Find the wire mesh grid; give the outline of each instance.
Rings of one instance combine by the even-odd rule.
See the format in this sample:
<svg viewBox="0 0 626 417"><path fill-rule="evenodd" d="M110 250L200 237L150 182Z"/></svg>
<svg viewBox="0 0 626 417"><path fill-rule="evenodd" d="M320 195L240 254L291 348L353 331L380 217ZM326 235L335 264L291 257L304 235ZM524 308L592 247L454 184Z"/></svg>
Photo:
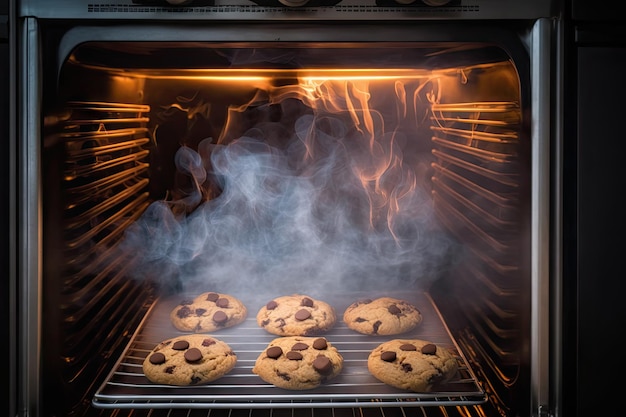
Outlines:
<svg viewBox="0 0 626 417"><path fill-rule="evenodd" d="M327 301L337 310L337 324L324 335L339 351L344 359L343 369L340 375L315 389L300 391L285 390L267 383L251 372L256 359L271 341L279 336L270 334L256 324L255 314L261 306L251 300L245 301L249 308L247 320L237 326L213 332L211 336L228 343L237 356L237 364L228 374L209 384L189 386L174 386L154 384L145 377L142 368L143 360L158 343L167 339L185 334L175 329L169 320L169 313L185 296L179 296L157 299L106 380L94 396L93 405L99 408L155 408L184 408L188 409L213 408L253 409L258 408L292 408L351 407L472 405L485 403L486 397L468 363L448 330L431 298L426 293L404 294L402 298L418 306L424 320L415 330L401 335L389 336L367 336L351 330L341 319L344 308L356 299L375 298L371 295L358 293L337 297L338 302ZM427 340L452 351L456 356L459 367L457 376L428 393L418 393L396 389L379 381L368 372L367 359L370 351L383 342L394 338Z"/></svg>

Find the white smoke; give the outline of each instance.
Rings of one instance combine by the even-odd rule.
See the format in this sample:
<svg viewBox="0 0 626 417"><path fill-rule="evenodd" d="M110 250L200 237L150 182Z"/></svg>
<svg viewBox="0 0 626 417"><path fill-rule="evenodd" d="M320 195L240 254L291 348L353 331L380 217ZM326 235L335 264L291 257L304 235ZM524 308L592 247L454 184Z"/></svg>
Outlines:
<svg viewBox="0 0 626 417"><path fill-rule="evenodd" d="M403 156L410 139L398 129L385 133L383 123L376 122L373 131L354 127L354 116L346 112L321 112L285 99L280 104L283 117L279 122L266 117L238 137L225 141L203 140L195 150L183 145L176 154L175 161L179 172L189 177L194 189L176 201L156 201L127 232L122 248L138 253L137 276L158 280L162 287L193 293L208 291L239 293L245 291L267 297L297 292L317 296L344 291L405 287L420 288L428 286L448 260L452 241L438 229L433 213L431 197L424 178L430 160ZM207 182L218 183L221 194L205 199L204 188ZM254 108L257 113L276 111L267 104ZM181 205L189 209L173 210Z"/></svg>

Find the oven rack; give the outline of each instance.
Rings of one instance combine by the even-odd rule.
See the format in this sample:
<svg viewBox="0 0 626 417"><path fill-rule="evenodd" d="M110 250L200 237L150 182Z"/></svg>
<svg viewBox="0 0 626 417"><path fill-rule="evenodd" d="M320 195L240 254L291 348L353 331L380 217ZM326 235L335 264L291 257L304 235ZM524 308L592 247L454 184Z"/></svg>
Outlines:
<svg viewBox="0 0 626 417"><path fill-rule="evenodd" d="M418 328L408 333L394 336L365 336L350 329L340 320L347 303L343 301L377 297L371 294L355 294L337 298L338 302L325 298L335 309L337 314L337 325L324 335L339 351L344 358L344 368L339 376L316 389L300 391L285 390L266 383L251 371L257 357L276 336L268 333L257 325L255 317L261 303L238 296L248 307L248 317L241 325L215 332L210 335L229 344L238 357L236 367L225 376L209 384L197 386L173 386L153 384L143 375L142 362L154 347L163 340L185 334L175 329L169 321L169 313L182 299L193 297L177 296L158 299L153 305L108 376L95 394L92 403L96 408L123 409L207 409L316 408L463 406L481 404L487 401L485 393L478 383L474 373L452 337L432 299L427 293L404 294L385 294L407 300L417 305L424 319ZM367 358L370 351L380 343L394 338L419 339L428 340L451 350L458 360L459 370L455 378L430 393L415 393L396 389L376 380L367 370Z"/></svg>

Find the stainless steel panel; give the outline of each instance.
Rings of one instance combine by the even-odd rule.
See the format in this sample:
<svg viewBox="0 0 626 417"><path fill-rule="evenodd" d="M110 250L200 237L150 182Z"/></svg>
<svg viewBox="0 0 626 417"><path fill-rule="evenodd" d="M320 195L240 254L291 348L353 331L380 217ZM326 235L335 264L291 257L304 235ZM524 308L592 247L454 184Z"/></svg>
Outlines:
<svg viewBox="0 0 626 417"><path fill-rule="evenodd" d="M38 415L40 405L41 383L39 372L41 361L41 340L42 270L41 247L42 222L40 177L41 179L40 116L42 112L40 72L38 25L36 19L27 19L22 26L19 44L20 52L18 57L20 77L24 80L18 91L19 113L18 137L23 141L17 144L17 163L21 173L17 187L17 206L21 208L17 216L17 240L21 245L17 260L17 273L19 278L17 290L20 308L19 325L19 369L18 374L21 378L17 393L20 395L18 407L31 410L32 415Z"/></svg>
<svg viewBox="0 0 626 417"><path fill-rule="evenodd" d="M551 161L550 146L552 130L551 121L550 80L551 53L550 48L551 22L547 20L539 20L533 29L532 36L531 70L532 84L532 169L531 250L532 254L531 267L531 320L532 326L530 335L531 381L531 412L538 416L548 412L550 401L550 321L550 254L550 177Z"/></svg>
<svg viewBox="0 0 626 417"><path fill-rule="evenodd" d="M306 7L275 7L259 6L251 1L241 0L216 0L214 6L183 7L149 6L135 4L130 0L119 0L115 2L86 2L79 0L56 0L53 8L47 0L25 0L20 3L19 15L43 18L110 19L126 20L133 19L199 20L203 21L226 20L341 20L431 20L435 19L458 20L487 19L530 19L555 16L556 0L503 0L499 1L487 0L462 0L459 5L435 7L425 5L421 2L421 7L411 6L377 6L374 0L344 0L334 6Z"/></svg>

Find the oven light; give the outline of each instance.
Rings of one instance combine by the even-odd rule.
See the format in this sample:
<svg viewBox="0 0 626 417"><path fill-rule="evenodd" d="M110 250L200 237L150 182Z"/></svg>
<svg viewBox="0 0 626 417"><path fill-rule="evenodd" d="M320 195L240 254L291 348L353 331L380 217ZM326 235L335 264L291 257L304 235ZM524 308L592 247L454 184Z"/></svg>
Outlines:
<svg viewBox="0 0 626 417"><path fill-rule="evenodd" d="M396 80L400 78L405 79L413 79L428 78L432 78L432 76L427 77L422 75L423 76L391 76L393 75L385 76L355 76L346 75L342 76L311 76L301 77L302 80L306 82L323 81L347 81L366 80L370 81L383 80Z"/></svg>
<svg viewBox="0 0 626 417"><path fill-rule="evenodd" d="M281 79L292 80L298 79L307 82L334 81L367 80L425 79L433 77L433 71L413 69L299 69L295 70L273 69L182 69L169 72L135 71L132 75L153 79L188 80L198 80L232 82L268 82ZM125 71L125 75L130 74Z"/></svg>
<svg viewBox="0 0 626 417"><path fill-rule="evenodd" d="M269 81L272 77L250 76L200 76L198 77L181 77L184 78L201 80L214 81L218 81L239 82L265 82Z"/></svg>

